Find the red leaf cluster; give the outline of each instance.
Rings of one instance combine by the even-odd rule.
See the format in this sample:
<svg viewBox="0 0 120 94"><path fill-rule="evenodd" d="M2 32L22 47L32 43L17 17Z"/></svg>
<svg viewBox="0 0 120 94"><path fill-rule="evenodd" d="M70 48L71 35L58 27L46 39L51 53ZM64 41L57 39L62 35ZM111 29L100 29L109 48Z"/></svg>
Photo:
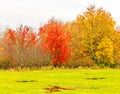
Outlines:
<svg viewBox="0 0 120 94"><path fill-rule="evenodd" d="M20 29L19 27L17 31L11 30L13 29L8 29L3 39L5 42L6 43L9 45L14 45L12 44L16 45L15 44L22 46L21 47L36 46L35 45L37 42L37 37L35 33L31 32L28 26L23 26L25 27L21 26Z"/></svg>
<svg viewBox="0 0 120 94"><path fill-rule="evenodd" d="M55 64L61 64L66 63L70 60L69 59L71 52L70 43L71 37L69 32L65 32L65 25L63 23L56 21L53 19L51 20L47 23L47 24L42 27L39 28L39 33L40 37L42 40L42 47L44 51L50 53L52 56L52 63Z"/></svg>

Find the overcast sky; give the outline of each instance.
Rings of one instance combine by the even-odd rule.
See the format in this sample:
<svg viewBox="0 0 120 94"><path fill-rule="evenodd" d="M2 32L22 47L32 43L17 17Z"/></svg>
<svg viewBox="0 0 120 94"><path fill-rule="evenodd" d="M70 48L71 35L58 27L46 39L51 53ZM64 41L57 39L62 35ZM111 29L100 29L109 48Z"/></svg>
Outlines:
<svg viewBox="0 0 120 94"><path fill-rule="evenodd" d="M93 4L97 6L95 7L104 7L102 8L110 12L111 12L112 16L116 21L119 26L120 24L120 0L0 0L0 26L16 26L21 24L36 27L40 26L41 22L43 25L49 19L52 17L54 17L58 19L60 19L64 21L70 21L75 20L76 16L79 14L80 14L85 11L88 6Z"/></svg>

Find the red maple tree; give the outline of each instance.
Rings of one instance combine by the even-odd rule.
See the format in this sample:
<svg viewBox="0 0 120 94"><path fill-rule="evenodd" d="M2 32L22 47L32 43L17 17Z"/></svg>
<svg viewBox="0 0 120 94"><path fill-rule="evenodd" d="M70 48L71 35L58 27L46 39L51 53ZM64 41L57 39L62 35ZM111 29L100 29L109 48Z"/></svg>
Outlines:
<svg viewBox="0 0 120 94"><path fill-rule="evenodd" d="M14 62L14 64L19 61L21 60L19 59L23 60L23 57L20 56L23 56L27 58L28 54L27 53L28 49L35 49L35 48L37 44L37 34L36 34L33 32L32 31L30 28L31 27L25 26L21 26L16 30L8 29L5 34L2 40L3 41L3 45L4 49L7 54L10 61L10 62Z"/></svg>
<svg viewBox="0 0 120 94"><path fill-rule="evenodd" d="M42 45L43 51L47 52L51 55L52 59L52 63L55 65L59 65L59 66L61 65L69 62L70 54L71 54L71 50L70 43L71 37L69 32L65 31L65 25L61 22L54 20L56 19L50 19L52 20L48 21L48 23L43 26L39 28L39 35L42 41Z"/></svg>
<svg viewBox="0 0 120 94"><path fill-rule="evenodd" d="M5 42L6 43L10 46L11 45L12 45L16 44L22 46L20 47L25 47L34 46L37 42L37 35L33 32L31 32L29 27L27 26L23 26L25 27L21 26L15 31L11 29L8 29L6 33L5 34L4 38L3 39Z"/></svg>

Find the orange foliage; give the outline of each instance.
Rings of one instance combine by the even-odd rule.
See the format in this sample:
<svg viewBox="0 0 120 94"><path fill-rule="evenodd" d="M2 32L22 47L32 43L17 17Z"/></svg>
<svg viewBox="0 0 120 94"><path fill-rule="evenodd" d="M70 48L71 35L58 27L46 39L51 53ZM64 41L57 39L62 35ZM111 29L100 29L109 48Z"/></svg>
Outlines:
<svg viewBox="0 0 120 94"><path fill-rule="evenodd" d="M21 26L20 29L19 27L17 31L11 30L13 29L8 29L3 39L4 39L5 43L9 44L7 45L17 44L21 46L22 47L34 46L37 42L37 37L35 33L31 32L28 26L23 26L25 27Z"/></svg>
<svg viewBox="0 0 120 94"><path fill-rule="evenodd" d="M69 45L70 43L71 37L69 32L65 32L65 26L64 24L53 19L51 19L47 24L42 27L40 27L39 32L39 34L42 40L42 47L44 51L50 53L52 56L52 63L56 65L59 65L67 63L69 60L70 55L71 53L71 49Z"/></svg>
<svg viewBox="0 0 120 94"><path fill-rule="evenodd" d="M37 35L35 33L31 32L30 28L27 26L22 26L15 31L11 29L8 29L4 36L2 40L3 42L3 47L7 57L9 57L6 59L10 60L10 64L11 63L14 65L18 63L19 61L21 64L24 63L24 61L23 57L26 57L27 59L28 55L27 52L29 47L31 49L33 48L34 50L37 44Z"/></svg>

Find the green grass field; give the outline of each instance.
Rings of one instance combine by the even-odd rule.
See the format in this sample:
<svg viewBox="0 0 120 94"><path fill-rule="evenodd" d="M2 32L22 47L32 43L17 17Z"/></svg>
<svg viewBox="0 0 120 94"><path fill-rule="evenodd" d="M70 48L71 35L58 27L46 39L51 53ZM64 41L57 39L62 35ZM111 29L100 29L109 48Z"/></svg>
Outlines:
<svg viewBox="0 0 120 94"><path fill-rule="evenodd" d="M116 69L105 69L101 70L85 69L77 69L73 70L63 69L59 69L57 70L48 70L30 71L18 71L20 72L14 71L0 71L0 94L120 94L120 70ZM56 92L51 92L47 90L44 89L47 88L51 88L55 86L59 86L59 87L72 89L74 90L64 90L60 89L60 91Z"/></svg>

